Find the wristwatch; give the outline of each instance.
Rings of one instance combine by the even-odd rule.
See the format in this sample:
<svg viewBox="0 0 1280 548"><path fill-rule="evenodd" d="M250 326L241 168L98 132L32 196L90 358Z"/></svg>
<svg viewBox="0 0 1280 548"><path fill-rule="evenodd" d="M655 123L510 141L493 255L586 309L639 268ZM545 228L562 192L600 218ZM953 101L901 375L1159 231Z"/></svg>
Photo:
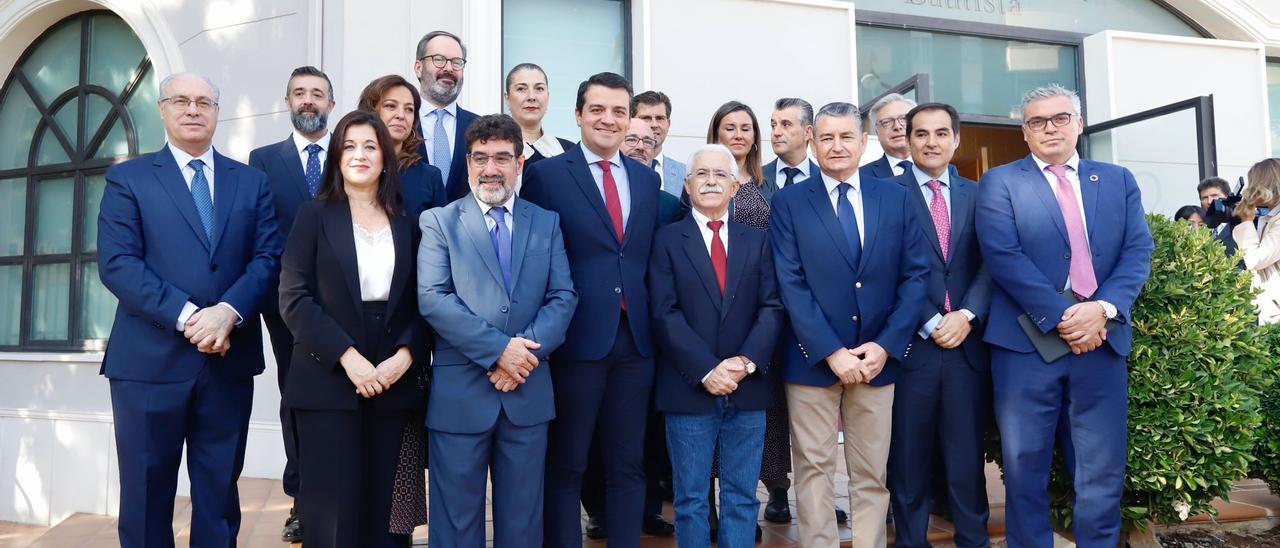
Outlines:
<svg viewBox="0 0 1280 548"><path fill-rule="evenodd" d="M1100 300L1094 301L1099 304L1103 309L1106 319L1111 320L1116 318L1118 314L1117 308L1112 304L1108 302Z"/></svg>
<svg viewBox="0 0 1280 548"><path fill-rule="evenodd" d="M756 373L757 368L756 364L749 360L743 360L745 369L748 375Z"/></svg>

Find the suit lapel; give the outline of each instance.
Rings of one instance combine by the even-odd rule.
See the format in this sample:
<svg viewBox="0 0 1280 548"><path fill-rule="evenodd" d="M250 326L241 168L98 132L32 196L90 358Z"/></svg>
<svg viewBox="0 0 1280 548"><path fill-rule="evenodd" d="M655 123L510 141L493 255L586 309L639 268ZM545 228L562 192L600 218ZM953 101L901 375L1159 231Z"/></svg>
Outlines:
<svg viewBox="0 0 1280 548"><path fill-rule="evenodd" d="M731 307L746 266L746 257L750 252L750 248L746 245L747 235L747 227L731 221L729 225L730 240L732 244L728 250L728 255L726 279L726 289L724 295L724 301L721 308L721 320L726 317Z"/></svg>
<svg viewBox="0 0 1280 548"><path fill-rule="evenodd" d="M1100 189L1100 180L1093 180L1097 177L1095 167L1092 162L1081 160L1078 164L1079 168L1078 177L1080 182L1079 187L1081 194L1087 228L1088 237L1092 242L1092 235L1097 207L1097 202Z"/></svg>
<svg viewBox="0 0 1280 548"><path fill-rule="evenodd" d="M951 207L951 234L948 257L955 257L957 243L968 221L967 216L974 199L973 193L973 186L953 175L951 189L952 202Z"/></svg>
<svg viewBox="0 0 1280 548"><path fill-rule="evenodd" d="M234 207L238 183L237 174L230 160L215 151L214 156L214 170L215 174L214 189L214 217L213 240L211 244L211 249L216 250L231 215L231 211Z"/></svg>
<svg viewBox="0 0 1280 548"><path fill-rule="evenodd" d="M931 211L913 174L904 174L901 184L908 192L909 200L917 210L917 216L925 221L920 224L928 229L924 230L927 239L940 260L944 258L937 232L937 227L933 220ZM956 193L953 186L952 191L953 200Z"/></svg>
<svg viewBox="0 0 1280 548"><path fill-rule="evenodd" d="M618 235L613 223L587 164L580 146L569 154L568 161L570 174L581 190L613 237L614 241L618 241Z"/></svg>
<svg viewBox="0 0 1280 548"><path fill-rule="evenodd" d="M179 212L208 251L212 249L211 245L197 211L190 190L187 186L184 177L169 148L165 146L153 156L154 172L158 181L174 202Z"/></svg>
<svg viewBox="0 0 1280 548"><path fill-rule="evenodd" d="M391 316L405 289L410 270L416 267L411 255L411 247L410 226L406 216L389 218L392 233L395 257L395 264L387 304L387 317ZM403 265L412 265L407 268Z"/></svg>
<svg viewBox="0 0 1280 548"><path fill-rule="evenodd" d="M311 197L306 184L305 175L305 170L293 139L292 135L281 143L277 150L281 160L290 177L292 183L290 186L296 191L303 202L309 201Z"/></svg>
<svg viewBox="0 0 1280 548"><path fill-rule="evenodd" d="M480 256L499 287L505 288L505 283L502 276L500 266L482 213L473 198L463 197L464 202L460 207L460 215L465 231L470 237Z"/></svg>
<svg viewBox="0 0 1280 548"><path fill-rule="evenodd" d="M870 260L878 234L880 215L881 214L879 204L881 197L881 189L876 185L871 185L863 179L860 183L863 202L863 240L860 266L855 270L860 273Z"/></svg>
<svg viewBox="0 0 1280 548"><path fill-rule="evenodd" d="M515 286L520 278L520 273L526 253L529 236L532 230L532 205L518 196L514 203L514 209L513 216L517 221L511 231L512 235L512 263L511 267L512 289L514 294Z"/></svg>
<svg viewBox="0 0 1280 548"><path fill-rule="evenodd" d="M1065 242L1070 245L1068 234L1062 214L1056 198L1045 176L1040 171L1037 163L1029 156L1022 161L1021 168L1026 174L1025 181L1031 188L1031 192L1038 197L1044 208Z"/></svg>
<svg viewBox="0 0 1280 548"><path fill-rule="evenodd" d="M684 250L708 294L710 300L719 312L723 312L722 296L710 257L700 229L697 225L694 218L691 214L684 223L683 235L685 239Z"/></svg>
<svg viewBox="0 0 1280 548"><path fill-rule="evenodd" d="M810 177L809 187L810 195L809 194L810 203L832 239L835 248L839 251L852 270L858 271L858 265L854 262L849 245L839 224L826 191L826 187L821 176Z"/></svg>
<svg viewBox="0 0 1280 548"><path fill-rule="evenodd" d="M349 292L356 310L360 310L362 305L362 298L360 288L354 236L354 224L350 210L350 206L344 202L326 204L323 210L323 227L329 243L338 261Z"/></svg>

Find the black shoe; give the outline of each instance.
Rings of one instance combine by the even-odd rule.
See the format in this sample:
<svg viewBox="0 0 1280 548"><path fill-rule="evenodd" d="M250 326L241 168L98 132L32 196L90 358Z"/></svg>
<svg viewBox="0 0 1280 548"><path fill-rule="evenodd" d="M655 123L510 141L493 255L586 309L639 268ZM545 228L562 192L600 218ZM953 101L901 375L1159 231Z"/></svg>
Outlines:
<svg viewBox="0 0 1280 548"><path fill-rule="evenodd" d="M762 539L762 528L757 524L755 528L755 539L758 544Z"/></svg>
<svg viewBox="0 0 1280 548"><path fill-rule="evenodd" d="M295 507L291 507L289 516L284 525L281 535L281 540L288 543L301 542L303 539L303 527Z"/></svg>
<svg viewBox="0 0 1280 548"><path fill-rule="evenodd" d="M642 532L648 535L660 537L669 537L674 535L675 527L660 514L651 514L644 517L642 523Z"/></svg>
<svg viewBox="0 0 1280 548"><path fill-rule="evenodd" d="M846 523L848 521L848 517L845 511L837 507L835 509L835 515L837 523L842 524Z"/></svg>
<svg viewBox="0 0 1280 548"><path fill-rule="evenodd" d="M764 519L769 522L783 524L790 523L792 519L789 507L786 489L777 488L770 491L769 498L766 505L764 513Z"/></svg>
<svg viewBox="0 0 1280 548"><path fill-rule="evenodd" d="M608 538L607 529L603 519L596 517L588 517L588 519L585 532L588 538L594 540L603 540Z"/></svg>

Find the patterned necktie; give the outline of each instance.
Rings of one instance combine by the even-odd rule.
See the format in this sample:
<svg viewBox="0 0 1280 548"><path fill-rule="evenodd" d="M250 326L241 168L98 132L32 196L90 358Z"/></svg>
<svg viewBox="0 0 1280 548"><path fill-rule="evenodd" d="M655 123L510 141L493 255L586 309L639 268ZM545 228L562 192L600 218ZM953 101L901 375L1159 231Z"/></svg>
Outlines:
<svg viewBox="0 0 1280 548"><path fill-rule="evenodd" d="M321 163L319 158L319 154L322 149L318 144L312 143L305 147L304 151L308 153L305 172L304 175L310 197L314 198L318 193L321 181Z"/></svg>
<svg viewBox="0 0 1280 548"><path fill-rule="evenodd" d="M941 182L933 179L925 184L932 192L932 199L930 205L930 212L942 252L944 263L949 262L949 254L951 227L948 209L944 194L941 191ZM947 313L952 311L951 302L949 296L949 291L945 291L944 309Z"/></svg>
<svg viewBox="0 0 1280 548"><path fill-rule="evenodd" d="M1095 293L1098 287L1092 261L1083 219L1074 188L1066 176L1068 165L1051 165L1046 168L1057 178L1057 191L1056 196L1068 232L1070 247L1070 255L1069 278L1072 291L1082 300L1087 299Z"/></svg>
<svg viewBox="0 0 1280 548"><path fill-rule="evenodd" d="M448 113L445 109L438 109L435 111L436 117L433 132L433 147L431 159L434 161L430 162L441 171L442 179L448 184L452 157L452 152L448 136L445 130L444 121Z"/></svg>
<svg viewBox="0 0 1280 548"><path fill-rule="evenodd" d="M860 264L862 247L855 213L848 194L853 188L849 183L840 183L837 187L838 192L836 210L838 219L848 243L853 259L854 264Z"/></svg>
<svg viewBox="0 0 1280 548"><path fill-rule="evenodd" d="M495 222L494 228L490 232L491 240L497 256L505 287L509 297L512 289L511 282L511 235L505 221L506 207L492 207L487 213Z"/></svg>
<svg viewBox="0 0 1280 548"><path fill-rule="evenodd" d="M720 228L724 225L724 221L720 220L710 221L706 223L712 232L712 239L710 251L711 260L722 296L725 290L727 267L727 253L722 239L720 235Z"/></svg>
<svg viewBox="0 0 1280 548"><path fill-rule="evenodd" d="M214 208L210 187L203 171L204 163L201 159L192 159L188 165L195 171L191 183L191 193L207 239L212 243Z"/></svg>
<svg viewBox="0 0 1280 548"><path fill-rule="evenodd" d="M795 183L795 178L800 172L799 168L789 167L784 167L782 170L785 176L785 180L783 186L784 188L791 185Z"/></svg>

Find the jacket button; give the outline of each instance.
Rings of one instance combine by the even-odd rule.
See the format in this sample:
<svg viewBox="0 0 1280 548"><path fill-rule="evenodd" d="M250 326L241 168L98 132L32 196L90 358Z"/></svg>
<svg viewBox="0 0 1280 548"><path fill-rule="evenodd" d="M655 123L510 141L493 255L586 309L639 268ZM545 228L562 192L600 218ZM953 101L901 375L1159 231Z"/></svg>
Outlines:
<svg viewBox="0 0 1280 548"><path fill-rule="evenodd" d="M1069 260L1071 257L1071 255L1069 251L1067 252L1065 252L1063 258Z"/></svg>
<svg viewBox="0 0 1280 548"><path fill-rule="evenodd" d="M615 287L614 289L614 293L616 294L620 294L622 293L622 289L619 287Z"/></svg>
<svg viewBox="0 0 1280 548"><path fill-rule="evenodd" d="M505 313L506 313L509 311L509 307L504 305L500 307L500 312Z"/></svg>
<svg viewBox="0 0 1280 548"><path fill-rule="evenodd" d="M389 334L388 335L392 333L392 329L391 328L387 328L385 331L385 334Z"/></svg>
<svg viewBox="0 0 1280 548"><path fill-rule="evenodd" d="M216 272L218 268L218 265L216 264L211 264L210 267L210 271L212 272Z"/></svg>
<svg viewBox="0 0 1280 548"><path fill-rule="evenodd" d="M855 315L851 317L851 318L853 322L858 322L859 320L858 316Z"/></svg>
<svg viewBox="0 0 1280 548"><path fill-rule="evenodd" d="M861 282L855 282L855 288L859 289L863 287L862 286Z"/></svg>
<svg viewBox="0 0 1280 548"><path fill-rule="evenodd" d="M153 326L158 329L163 329L163 326L158 322L154 322L153 320Z"/></svg>

